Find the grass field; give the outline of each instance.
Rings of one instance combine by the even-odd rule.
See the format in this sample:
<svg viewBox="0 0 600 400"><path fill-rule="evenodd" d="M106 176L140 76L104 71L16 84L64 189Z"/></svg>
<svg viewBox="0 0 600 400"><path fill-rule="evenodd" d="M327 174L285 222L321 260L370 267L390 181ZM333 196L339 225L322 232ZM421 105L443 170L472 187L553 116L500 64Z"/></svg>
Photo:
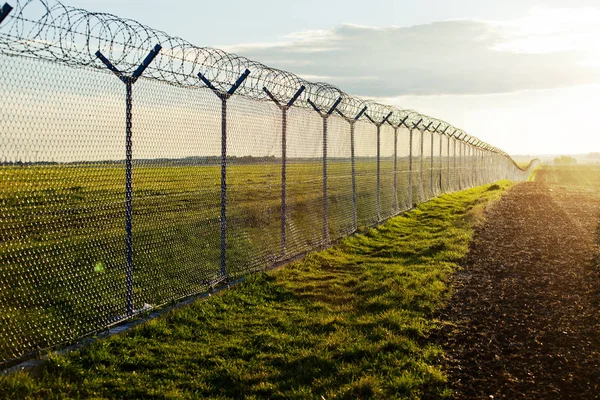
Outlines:
<svg viewBox="0 0 600 400"><path fill-rule="evenodd" d="M551 185L562 185L571 187L578 186L582 188L586 188L590 191L600 187L600 165L544 165L543 168L538 169L535 176L535 180L544 183Z"/></svg>
<svg viewBox="0 0 600 400"><path fill-rule="evenodd" d="M0 213L0 286L4 288L0 293L0 360L8 360L33 350L67 342L124 318L126 293L125 248L124 165L115 163L101 164L0 166ZM140 163L134 164L133 191L134 308L152 307L207 290L210 284L220 277L220 167ZM281 255L281 166L276 163L230 165L228 169L228 225L227 272L232 279L252 270L263 269L281 260L323 246L322 164L311 162L295 162L291 160L287 172L287 246L285 255ZM328 166L329 237L334 241L354 231L350 160L333 161ZM356 168L358 229L377 223L375 160L357 160ZM409 171L407 159L398 161L398 210L407 210L412 205L440 193L440 170L434 170L434 191L430 190L431 174L426 168L423 175L423 193L421 198L419 162L414 164L412 199L409 199ZM381 159L381 218L394 215L393 162L389 159ZM441 183L444 188L452 176L443 171ZM430 167L430 159L424 159L424 168Z"/></svg>
<svg viewBox="0 0 600 400"><path fill-rule="evenodd" d="M467 253L474 225L481 221L483 208L489 200L498 198L510 184L502 181L499 186L484 186L434 199L409 212L363 234L350 237L328 250L311 255L278 271L250 278L237 288L171 312L165 317L152 320L124 334L120 334L64 356L54 356L35 371L0 377L0 393L9 398L88 398L265 398L419 398L425 391L438 396L450 395L444 386L445 378L438 365L441 349L427 338L438 323L431 317L448 296L447 279Z"/></svg>

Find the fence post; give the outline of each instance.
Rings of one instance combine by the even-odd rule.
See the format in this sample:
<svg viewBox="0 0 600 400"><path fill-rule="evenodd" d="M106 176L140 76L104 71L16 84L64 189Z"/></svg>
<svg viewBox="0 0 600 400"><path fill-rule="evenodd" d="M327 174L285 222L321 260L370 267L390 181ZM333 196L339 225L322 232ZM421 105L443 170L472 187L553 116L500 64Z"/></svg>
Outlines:
<svg viewBox="0 0 600 400"><path fill-rule="evenodd" d="M158 43L149 53L131 76L126 76L119 70L98 50L95 54L98 59L125 84L126 90L126 125L125 156L125 209L126 213L125 217L126 251L126 312L127 316L133 315L133 246L132 229L133 223L132 219L133 209L132 162L132 86L143 73L161 50L161 46Z"/></svg>
<svg viewBox="0 0 600 400"><path fill-rule="evenodd" d="M409 199L409 208L412 209L414 204L413 197L413 177L412 173L413 167L412 163L413 143L413 129L409 127L409 174L408 178L409 182L409 191L408 195Z"/></svg>
<svg viewBox="0 0 600 400"><path fill-rule="evenodd" d="M429 127L431 126L433 122L431 122L422 130L424 131L420 131L421 135L420 136L420 202L424 202L425 200L424 189L423 185L424 169L424 133L425 131L429 131Z"/></svg>
<svg viewBox="0 0 600 400"><path fill-rule="evenodd" d="M483 166L481 162L481 158L482 154L481 145L482 144L478 143L477 152L476 150L477 158L477 171L476 169L477 182L478 186L482 185L482 170Z"/></svg>
<svg viewBox="0 0 600 400"><path fill-rule="evenodd" d="M465 163L464 154L464 143L461 138L461 140L458 144L458 165L460 185L460 190L463 190L465 187L465 168L464 161Z"/></svg>
<svg viewBox="0 0 600 400"><path fill-rule="evenodd" d="M377 125L377 131L376 136L377 148L376 155L377 153L376 167L376 171L377 175L376 182L377 191L376 198L377 222L379 223L381 220L381 171L380 164L381 154L380 126L381 125Z"/></svg>
<svg viewBox="0 0 600 400"><path fill-rule="evenodd" d="M446 179L447 183L447 187L451 192L454 191L453 185L452 187L450 187L451 177L451 161L450 152L451 142L455 141L454 140L453 137L457 130L455 129L453 133L449 135L448 134L447 145L447 177Z"/></svg>
<svg viewBox="0 0 600 400"><path fill-rule="evenodd" d="M462 136L461 141L459 144L459 154L460 158L459 160L460 168L459 166L460 176L460 183L461 191L465 189L465 175L464 171L465 167L465 162L464 153L465 149L464 144L465 146L464 139L466 135L466 134Z"/></svg>
<svg viewBox="0 0 600 400"><path fill-rule="evenodd" d="M352 190L353 212L353 231L357 231L357 198L356 181L355 158L355 124L366 111L368 106L364 106L360 112L353 118L350 118L346 116L340 111L336 109L336 112L344 119L349 123L350 127L350 139L351 161L351 168Z"/></svg>
<svg viewBox="0 0 600 400"><path fill-rule="evenodd" d="M486 174L485 155L485 150L484 148L480 148L480 152L479 156L480 158L481 174L480 181L480 185L484 185L486 183L486 179L485 174Z"/></svg>
<svg viewBox="0 0 600 400"><path fill-rule="evenodd" d="M13 9L13 7L7 3L5 3L0 9L0 25L8 15Z"/></svg>
<svg viewBox="0 0 600 400"><path fill-rule="evenodd" d="M469 181L470 170L469 151L469 147L468 140L464 141L463 142L463 170L464 170L463 174L464 188L467 189L471 187Z"/></svg>
<svg viewBox="0 0 600 400"><path fill-rule="evenodd" d="M222 101L221 124L221 212L220 219L221 225L220 267L221 279L228 280L226 265L227 235L227 145L227 129L226 122L227 112L226 114L227 101L241 85L250 73L247 68L245 71L231 87L227 92L221 91L214 87L212 83L200 72L198 74L199 79Z"/></svg>
<svg viewBox="0 0 600 400"><path fill-rule="evenodd" d="M395 215L399 213L399 208L397 190L397 148L398 130L402 125L406 126L405 122L409 117L407 116L395 127L388 119L387 122L394 130L394 181L393 185L394 195L394 213Z"/></svg>
<svg viewBox="0 0 600 400"><path fill-rule="evenodd" d="M475 149L472 143L470 145L470 150L471 170L471 176L472 186L475 187L476 185L476 177L475 179L476 173L476 166L475 153ZM473 142L474 144L474 139Z"/></svg>
<svg viewBox="0 0 600 400"><path fill-rule="evenodd" d="M410 149L409 156L409 190L410 208L413 208L414 204L413 194L413 139L413 130L417 128L422 121L422 118L415 124L413 124L413 127L409 129L409 145Z"/></svg>
<svg viewBox="0 0 600 400"><path fill-rule="evenodd" d="M439 164L439 170L440 177L439 175L440 194L444 193L448 190L447 189L444 185L443 180L443 170L444 166L443 159L443 142L442 138L446 135L446 131L448 130L449 126L445 126L447 127L441 133L439 139L439 155L440 159Z"/></svg>
<svg viewBox="0 0 600 400"><path fill-rule="evenodd" d="M424 130L420 132L420 163L419 184L419 203L425 202L424 201L423 176L424 164L424 163Z"/></svg>
<svg viewBox="0 0 600 400"><path fill-rule="evenodd" d="M457 155L456 148L457 138L453 136L453 187L455 191L459 191L459 186L457 176L458 176L457 167Z"/></svg>
<svg viewBox="0 0 600 400"><path fill-rule="evenodd" d="M437 127L433 130L431 134L431 138L430 142L431 146L430 155L431 153L430 166L430 191L431 197L434 197L434 177L433 179L434 173L434 134L438 133L437 132L437 129L441 126L441 122L440 122Z"/></svg>
<svg viewBox="0 0 600 400"><path fill-rule="evenodd" d="M389 118L392 114L391 111L381 122L377 122L372 119L369 115L365 113L365 117L371 121L375 125L377 129L377 175L376 184L377 188L376 199L377 220L378 224L381 220L381 189L380 185L381 181L380 176L381 176L380 169L380 133L381 127Z"/></svg>
<svg viewBox="0 0 600 400"><path fill-rule="evenodd" d="M397 132L398 128L394 127L394 174L393 172L394 180L393 184L394 196L394 215L398 214L399 210L398 198L397 193L397 138Z"/></svg>
<svg viewBox="0 0 600 400"><path fill-rule="evenodd" d="M479 186L478 181L478 168L477 170L478 162L477 156L478 152L477 142L475 139L474 143L473 152L473 172L474 186Z"/></svg>
<svg viewBox="0 0 600 400"><path fill-rule="evenodd" d="M323 193L323 242L325 246L329 243L328 224L328 201L327 180L328 176L327 171L327 130L328 126L327 121L330 116L335 110L343 98L338 96L338 98L329 110L324 114L316 104L309 99L306 100L321 117L323 121Z"/></svg>
<svg viewBox="0 0 600 400"><path fill-rule="evenodd" d="M291 99L285 104L281 104L273 94L264 86L263 90L282 112L282 159L281 182L281 259L284 259L286 254L287 239L286 235L287 215L287 203L286 199L287 193L286 183L287 179L287 111L295 102L305 89L305 86L301 86Z"/></svg>

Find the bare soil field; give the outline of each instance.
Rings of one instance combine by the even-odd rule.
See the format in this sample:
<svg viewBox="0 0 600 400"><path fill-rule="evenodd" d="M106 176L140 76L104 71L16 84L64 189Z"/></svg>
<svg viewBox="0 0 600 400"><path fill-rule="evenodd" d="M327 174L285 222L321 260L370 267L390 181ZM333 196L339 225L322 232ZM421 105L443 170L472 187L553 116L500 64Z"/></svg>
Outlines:
<svg viewBox="0 0 600 400"><path fill-rule="evenodd" d="M537 171L534 182L526 182L515 186L488 210L486 223L477 229L464 269L455 275L453 296L440 317L444 324L441 338L447 354L445 361L450 385L458 398L538 398L542 399L565 398L600 399L600 282L598 270L598 224L600 213L600 167L554 167L546 166Z"/></svg>

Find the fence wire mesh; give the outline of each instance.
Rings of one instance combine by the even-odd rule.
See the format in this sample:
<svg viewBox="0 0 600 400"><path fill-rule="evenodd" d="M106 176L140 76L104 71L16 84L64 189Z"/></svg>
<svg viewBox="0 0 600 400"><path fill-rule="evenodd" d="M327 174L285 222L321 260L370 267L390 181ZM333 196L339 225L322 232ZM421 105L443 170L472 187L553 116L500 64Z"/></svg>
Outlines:
<svg viewBox="0 0 600 400"><path fill-rule="evenodd" d="M220 50L197 46L130 20L68 7L56 2L33 0L15 3L0 14L0 157L0 364L5 365L37 351L63 345L149 310L208 290L215 285L258 271L327 245L364 227L372 226L434 196L506 178L525 179L531 169L521 170L505 153L440 120L419 113L355 98L331 85L306 81L296 76Z"/></svg>

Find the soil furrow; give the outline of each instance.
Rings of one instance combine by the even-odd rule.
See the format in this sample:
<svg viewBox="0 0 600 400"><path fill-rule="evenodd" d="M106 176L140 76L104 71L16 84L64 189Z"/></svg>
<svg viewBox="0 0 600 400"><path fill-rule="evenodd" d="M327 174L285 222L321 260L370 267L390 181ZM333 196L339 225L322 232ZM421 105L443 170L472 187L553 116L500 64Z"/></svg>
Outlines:
<svg viewBox="0 0 600 400"><path fill-rule="evenodd" d="M447 322L443 332L446 337L447 364L449 379L459 398L600 398L600 328L598 314L598 275L594 260L597 246L598 202L581 198L581 193L536 182L526 182L516 186L488 211L486 223L477 230L464 270L455 275L453 295L441 318Z"/></svg>

